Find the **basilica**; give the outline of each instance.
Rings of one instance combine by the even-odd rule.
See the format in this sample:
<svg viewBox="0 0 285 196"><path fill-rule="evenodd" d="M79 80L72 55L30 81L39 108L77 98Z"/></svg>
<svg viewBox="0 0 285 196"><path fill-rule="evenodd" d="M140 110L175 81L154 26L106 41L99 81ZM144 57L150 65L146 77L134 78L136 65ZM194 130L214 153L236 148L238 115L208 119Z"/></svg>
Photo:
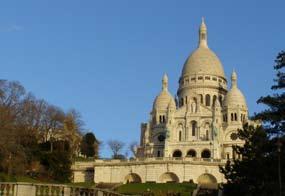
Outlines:
<svg viewBox="0 0 285 196"><path fill-rule="evenodd" d="M237 136L237 130L243 127L244 123L256 124L248 119L248 110L245 98L238 86L238 80L237 73L233 71L229 82L225 75L222 64L217 55L212 51L208 45L208 38L207 28L203 19L199 29L199 39L197 49L193 51L187 59L183 67L176 96L171 95L168 89L169 77L165 74L162 79L161 91L154 100L150 115L149 122L141 124L141 132L140 145L137 147L135 159L125 160L96 160L92 162L77 162L73 165L74 181L79 183L88 179L96 183L101 182L109 183L148 182L181 182L208 183L220 183L225 181L224 177L219 171L219 167L225 165L226 161L230 159L237 158L233 150L233 146L238 145L243 145L243 141L239 140ZM230 88L227 87L230 82Z"/></svg>
<svg viewBox="0 0 285 196"><path fill-rule="evenodd" d="M138 157L190 157L222 159L226 159L233 158L235 155L232 149L232 145L239 145L243 143L237 138L237 129L242 128L243 124L248 122L248 111L245 98L243 94L238 87L237 80L237 74L234 70L231 76L231 86L228 90L228 81L224 73L223 66L217 55L209 48L207 38L207 28L203 19L199 29L199 39L197 49L190 54L183 67L181 75L179 79L179 87L177 91L177 98L173 97L168 90L168 78L166 74L162 77L162 90L154 101L150 120L146 123L142 123L141 128L141 136L140 145L138 152Z"/></svg>

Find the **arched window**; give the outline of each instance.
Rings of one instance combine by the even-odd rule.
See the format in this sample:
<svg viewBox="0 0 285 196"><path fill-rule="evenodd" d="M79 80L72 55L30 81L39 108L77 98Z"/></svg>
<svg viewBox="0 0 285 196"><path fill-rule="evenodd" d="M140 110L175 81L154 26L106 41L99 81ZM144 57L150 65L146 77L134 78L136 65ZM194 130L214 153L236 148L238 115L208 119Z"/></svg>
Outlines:
<svg viewBox="0 0 285 196"><path fill-rule="evenodd" d="M222 103L223 99L222 101L222 96L220 94L219 99L219 100L221 107L223 104Z"/></svg>
<svg viewBox="0 0 285 196"><path fill-rule="evenodd" d="M173 153L173 157L182 157L182 152L179 150L175 150Z"/></svg>
<svg viewBox="0 0 285 196"><path fill-rule="evenodd" d="M192 149L187 152L187 157L196 157L196 151Z"/></svg>
<svg viewBox="0 0 285 196"><path fill-rule="evenodd" d="M215 104L215 100L216 102L217 96L215 94L213 97L213 101L212 105L214 106Z"/></svg>
<svg viewBox="0 0 285 196"><path fill-rule="evenodd" d="M234 113L234 118L236 122L237 120L237 113Z"/></svg>
<svg viewBox="0 0 285 196"><path fill-rule="evenodd" d="M196 131L197 123L196 121L192 121L191 123L192 131L192 136L195 136L196 135Z"/></svg>
<svg viewBox="0 0 285 196"><path fill-rule="evenodd" d="M184 101L182 97L180 100L180 106L183 106L184 105Z"/></svg>
<svg viewBox="0 0 285 196"><path fill-rule="evenodd" d="M232 112L231 115L231 121L234 121L234 116Z"/></svg>
<svg viewBox="0 0 285 196"><path fill-rule="evenodd" d="M201 156L203 158L210 158L211 156L211 152L207 149L206 149L202 151Z"/></svg>
<svg viewBox="0 0 285 196"><path fill-rule="evenodd" d="M206 106L210 106L210 99L211 99L209 94L207 94L205 100L206 98Z"/></svg>
<svg viewBox="0 0 285 196"><path fill-rule="evenodd" d="M228 153L226 155L228 160L229 158L230 160L230 154Z"/></svg>
<svg viewBox="0 0 285 196"><path fill-rule="evenodd" d="M162 117L163 124L164 123L166 122L166 118L164 114Z"/></svg>
<svg viewBox="0 0 285 196"><path fill-rule="evenodd" d="M204 95L200 94L200 101L202 105L203 103L203 96Z"/></svg>
<svg viewBox="0 0 285 196"><path fill-rule="evenodd" d="M182 139L182 131L179 131L179 141L183 140Z"/></svg>
<svg viewBox="0 0 285 196"><path fill-rule="evenodd" d="M206 130L206 140L209 140L209 132L210 131Z"/></svg>

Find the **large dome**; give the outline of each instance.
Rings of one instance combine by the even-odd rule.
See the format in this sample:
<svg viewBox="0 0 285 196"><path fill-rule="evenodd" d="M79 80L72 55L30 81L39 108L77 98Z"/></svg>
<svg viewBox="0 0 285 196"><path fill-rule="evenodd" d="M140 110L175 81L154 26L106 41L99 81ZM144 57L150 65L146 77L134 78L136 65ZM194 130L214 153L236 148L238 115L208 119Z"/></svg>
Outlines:
<svg viewBox="0 0 285 196"><path fill-rule="evenodd" d="M182 75L194 75L199 73L200 74L212 75L219 76L225 78L223 67L219 59L216 54L207 47L198 47L188 58L185 63L182 71Z"/></svg>
<svg viewBox="0 0 285 196"><path fill-rule="evenodd" d="M203 20L202 19L202 23L199 29L199 41L198 48L189 56L184 65L182 72L182 76L189 75L201 74L206 75L212 75L219 76L225 78L223 67L219 59L215 53L208 47L207 40L207 28Z"/></svg>

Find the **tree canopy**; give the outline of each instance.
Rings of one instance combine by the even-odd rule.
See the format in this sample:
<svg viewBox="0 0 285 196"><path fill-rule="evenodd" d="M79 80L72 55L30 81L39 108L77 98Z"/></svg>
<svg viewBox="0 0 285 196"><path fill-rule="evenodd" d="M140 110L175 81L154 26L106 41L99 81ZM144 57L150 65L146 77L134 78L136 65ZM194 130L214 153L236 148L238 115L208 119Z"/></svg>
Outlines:
<svg viewBox="0 0 285 196"><path fill-rule="evenodd" d="M233 196L238 195L254 196L277 195L285 195L284 187L285 173L285 114L285 94L284 90L285 86L285 76L284 72L285 62L285 52L281 51L278 55L275 61L276 78L274 80L275 84L271 87L276 93L262 97L257 102L267 106L267 108L254 116L253 120L260 120L263 122L263 126L252 127L254 126L245 125L243 129L238 131L238 137L245 142L244 146L234 146L234 151L243 158L228 161L225 167L221 167L220 170L224 175L227 182L223 187L225 195L229 195Z"/></svg>
<svg viewBox="0 0 285 196"><path fill-rule="evenodd" d="M26 90L19 82L3 80L0 80L0 131L1 135L0 140L0 171L13 175L24 175L32 171L41 174L47 174L51 179L61 181L67 181L71 175L70 170L70 165L72 157L79 149L79 144L81 139L81 135L83 123L78 112L72 110L65 112L60 107L52 105L42 99L38 99ZM61 168L62 163L66 165L68 170ZM55 170L57 166L59 170Z"/></svg>

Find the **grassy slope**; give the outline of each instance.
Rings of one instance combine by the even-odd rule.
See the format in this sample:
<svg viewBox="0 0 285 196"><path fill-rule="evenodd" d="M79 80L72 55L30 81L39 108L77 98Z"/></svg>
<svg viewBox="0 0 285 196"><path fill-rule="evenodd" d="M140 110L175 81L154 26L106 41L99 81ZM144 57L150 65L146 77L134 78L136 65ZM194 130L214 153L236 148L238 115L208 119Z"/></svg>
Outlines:
<svg viewBox="0 0 285 196"><path fill-rule="evenodd" d="M0 173L0 182L26 182L35 183L40 181L37 181L37 180L30 177L24 176L10 176L6 174L2 173Z"/></svg>
<svg viewBox="0 0 285 196"><path fill-rule="evenodd" d="M140 194L148 191L155 193L155 195L165 195L165 193L170 192L175 193L179 193L182 195L190 195L196 187L196 185L195 184L185 183L145 183L138 184L140 183L136 183L132 184L125 184L117 188L117 190L119 193L128 194Z"/></svg>

